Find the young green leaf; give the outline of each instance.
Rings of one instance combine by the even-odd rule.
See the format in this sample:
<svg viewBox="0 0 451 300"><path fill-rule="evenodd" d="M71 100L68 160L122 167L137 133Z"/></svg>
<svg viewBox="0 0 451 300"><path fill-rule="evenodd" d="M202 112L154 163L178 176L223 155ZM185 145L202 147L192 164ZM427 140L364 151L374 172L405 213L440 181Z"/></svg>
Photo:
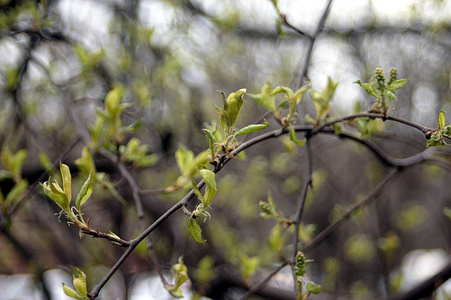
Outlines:
<svg viewBox="0 0 451 300"><path fill-rule="evenodd" d="M77 268L78 275L77 277L73 276L73 284L76 290L80 296L84 299L88 298L87 297L87 290L86 275L82 271Z"/></svg>
<svg viewBox="0 0 451 300"><path fill-rule="evenodd" d="M215 174L215 173L211 171L206 169L201 169L203 170L199 170L199 173L202 177L207 185L208 186L212 187L212 188L216 189Z"/></svg>
<svg viewBox="0 0 451 300"><path fill-rule="evenodd" d="M282 236L283 230L282 226L280 224L276 224L271 231L267 240L267 243L270 250L277 253L277 252L281 251L282 248L284 244L285 240Z"/></svg>
<svg viewBox="0 0 451 300"><path fill-rule="evenodd" d="M262 130L268 127L269 125L269 124L265 119L265 123L263 124L255 124L249 125L239 130L235 135L235 137L251 133Z"/></svg>
<svg viewBox="0 0 451 300"><path fill-rule="evenodd" d="M64 164L60 163L60 168L62 179L63 186L64 192L66 194L69 204L71 200L71 174L68 166Z"/></svg>
<svg viewBox="0 0 451 300"><path fill-rule="evenodd" d="M442 108L439 112L438 119L439 128L442 129L446 126L446 119L445 115L446 111Z"/></svg>
<svg viewBox="0 0 451 300"><path fill-rule="evenodd" d="M310 281L306 283L305 287L306 291L311 293L314 294L319 294L321 291L321 285L319 285L312 281Z"/></svg>
<svg viewBox="0 0 451 300"><path fill-rule="evenodd" d="M90 173L93 179L94 180L98 180L97 175L95 164L88 147L86 145L82 150L82 152L81 157L75 160L75 164L85 176L89 176Z"/></svg>
<svg viewBox="0 0 451 300"><path fill-rule="evenodd" d="M202 128L202 133L203 131L208 138L209 138L210 144L210 145L214 145L217 142L215 137L213 133L212 134L211 130L204 128L203 130Z"/></svg>
<svg viewBox="0 0 451 300"><path fill-rule="evenodd" d="M194 166L193 159L194 161L194 153L182 145L181 144L175 154L177 165L182 175L188 175L191 171Z"/></svg>
<svg viewBox="0 0 451 300"><path fill-rule="evenodd" d="M331 101L337 88L339 83L333 81L329 76L328 83L325 88L321 92L317 91L312 91L311 96L314 101L314 105L316 113L317 123L321 122L325 118L327 117L331 108Z"/></svg>
<svg viewBox="0 0 451 300"><path fill-rule="evenodd" d="M175 279L175 281L173 285L165 284L165 287L167 290L173 297L178 298L183 298L183 293L180 287L184 283L189 279L188 274L188 269L186 265L184 263L182 257L178 259L179 263L172 266L171 271L171 272Z"/></svg>
<svg viewBox="0 0 451 300"><path fill-rule="evenodd" d="M84 298L79 295L76 291L66 285L67 284L62 283L63 286L63 290L64 294L71 298L83 300Z"/></svg>
<svg viewBox="0 0 451 300"><path fill-rule="evenodd" d="M202 234L201 236L202 231L200 227L197 223L195 219L191 218L189 220L189 232L195 241L196 241L200 243L204 243L207 241L203 239L202 238Z"/></svg>
<svg viewBox="0 0 451 300"><path fill-rule="evenodd" d="M360 80L358 80L354 82L364 89L368 94L376 98L380 98L380 92L376 89L374 89L372 85L369 83L361 83Z"/></svg>
<svg viewBox="0 0 451 300"><path fill-rule="evenodd" d="M304 146L306 142L305 138L301 140L298 139L296 135L296 133L293 127L290 126L289 137L290 135L290 140L296 144L302 146Z"/></svg>
<svg viewBox="0 0 451 300"><path fill-rule="evenodd" d="M271 112L275 112L276 110L275 100L271 91L272 90L272 86L270 82L266 82L263 86L260 94L255 94L247 93L248 96L256 102L267 110Z"/></svg>
<svg viewBox="0 0 451 300"><path fill-rule="evenodd" d="M244 94L246 91L246 89L241 89L236 92L237 93L232 93L228 96L227 100L227 104L224 108L224 109L227 113L226 123L228 127L228 128L232 128L234 126L239 115L243 104L244 102L243 98Z"/></svg>
<svg viewBox="0 0 451 300"><path fill-rule="evenodd" d="M260 263L260 259L256 256L251 257L243 256L241 259L241 274L245 281L249 280L251 276L253 276L257 270Z"/></svg>
<svg viewBox="0 0 451 300"><path fill-rule="evenodd" d="M40 185L43 187L44 194L53 200L62 210L66 212L70 210L69 206L70 202L67 197L67 195L63 192L61 188L57 182L52 182L52 177L49 177L49 180Z"/></svg>
<svg viewBox="0 0 451 300"><path fill-rule="evenodd" d="M12 157L12 170L11 170L15 175L20 176L20 173L21 175L23 165L27 157L27 150L23 149L21 149L14 155Z"/></svg>
<svg viewBox="0 0 451 300"><path fill-rule="evenodd" d="M401 79L393 82L388 85L387 90L392 91L393 91L402 87L406 84L407 84L408 80L408 79Z"/></svg>
<svg viewBox="0 0 451 300"><path fill-rule="evenodd" d="M199 171L199 173L202 177L204 180L207 186L206 187L205 196L204 194L203 210L204 210L208 207L216 193L217 190L216 185L215 177L215 173L211 171L206 169L203 169Z"/></svg>
<svg viewBox="0 0 451 300"><path fill-rule="evenodd" d="M201 193L198 187L197 186L196 182L191 178L191 181L193 189L194 194L197 196L199 200L203 203L206 201L202 194Z"/></svg>
<svg viewBox="0 0 451 300"><path fill-rule="evenodd" d="M123 86L119 84L118 84L106 95L105 100L105 106L107 110L107 111L113 118L113 119L117 118L120 112L119 109L119 105L123 98L124 94L125 91Z"/></svg>
<svg viewBox="0 0 451 300"><path fill-rule="evenodd" d="M91 172L83 185L76 199L76 206L78 211L80 212L80 208L89 198L92 193L92 183Z"/></svg>
<svg viewBox="0 0 451 300"><path fill-rule="evenodd" d="M392 91L388 90L386 93L387 98L391 101L393 101L391 102L397 101L397 97L396 96Z"/></svg>
<svg viewBox="0 0 451 300"><path fill-rule="evenodd" d="M39 158L41 166L45 169L44 170L50 174L53 174L55 171L55 169L50 159L44 152L40 152L39 154Z"/></svg>
<svg viewBox="0 0 451 300"><path fill-rule="evenodd" d="M26 190L28 186L28 184L27 180L24 179L19 182L15 184L15 185L11 190L6 197L5 201L6 205L11 205L13 201L22 195Z"/></svg>

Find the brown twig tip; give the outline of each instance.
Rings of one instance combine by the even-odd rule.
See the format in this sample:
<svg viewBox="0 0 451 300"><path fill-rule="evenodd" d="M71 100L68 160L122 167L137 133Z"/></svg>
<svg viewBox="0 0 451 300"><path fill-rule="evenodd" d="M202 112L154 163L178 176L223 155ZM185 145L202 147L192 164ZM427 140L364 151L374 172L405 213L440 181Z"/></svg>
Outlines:
<svg viewBox="0 0 451 300"><path fill-rule="evenodd" d="M185 214L186 215L191 218L196 219L197 216L193 214L190 210L187 209L187 205L186 204L182 206L182 209Z"/></svg>

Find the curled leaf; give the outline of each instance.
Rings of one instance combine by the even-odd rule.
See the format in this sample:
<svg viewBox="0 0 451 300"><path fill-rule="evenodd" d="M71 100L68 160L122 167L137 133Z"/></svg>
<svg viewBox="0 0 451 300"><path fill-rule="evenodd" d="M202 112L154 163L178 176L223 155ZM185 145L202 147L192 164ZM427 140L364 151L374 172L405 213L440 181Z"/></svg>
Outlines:
<svg viewBox="0 0 451 300"><path fill-rule="evenodd" d="M446 126L446 120L445 115L446 111L442 108L439 113L438 118L438 120L439 128L442 129Z"/></svg>
<svg viewBox="0 0 451 300"><path fill-rule="evenodd" d="M319 294L321 291L321 285L319 285L312 281L310 281L306 283L305 287L306 291L311 293L314 294Z"/></svg>
<svg viewBox="0 0 451 300"><path fill-rule="evenodd" d="M87 297L87 290L86 275L82 271L77 268L78 275L77 277L73 276L73 284L76 290L80 296L84 299Z"/></svg>
<svg viewBox="0 0 451 300"><path fill-rule="evenodd" d="M92 193L92 183L91 172L83 185L76 199L76 206L78 211L80 211L80 207L86 202Z"/></svg>
<svg viewBox="0 0 451 300"><path fill-rule="evenodd" d="M303 146L305 145L306 141L306 139L299 140L296 135L296 133L293 127L290 127L289 136L291 141L298 145Z"/></svg>
<svg viewBox="0 0 451 300"><path fill-rule="evenodd" d="M235 137L238 136L247 134L262 130L268 127L269 125L269 124L266 119L264 124L255 124L249 125L239 130L235 135Z"/></svg>
<svg viewBox="0 0 451 300"><path fill-rule="evenodd" d="M358 80L354 82L364 89L368 94L376 98L380 98L380 92L376 89L374 89L372 85L369 83L361 83L360 80Z"/></svg>

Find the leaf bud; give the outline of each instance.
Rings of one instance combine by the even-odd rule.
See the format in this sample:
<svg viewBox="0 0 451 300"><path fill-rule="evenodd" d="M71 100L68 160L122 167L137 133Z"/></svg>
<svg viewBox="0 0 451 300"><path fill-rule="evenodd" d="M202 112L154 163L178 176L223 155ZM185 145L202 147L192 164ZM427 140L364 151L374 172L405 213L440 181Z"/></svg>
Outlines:
<svg viewBox="0 0 451 300"><path fill-rule="evenodd" d="M386 87L386 83L385 76L381 67L376 68L376 69L374 74L379 88L379 90L384 90Z"/></svg>
<svg viewBox="0 0 451 300"><path fill-rule="evenodd" d="M397 80L397 69L394 67L392 67L389 72L389 79L387 83L389 85L393 82Z"/></svg>

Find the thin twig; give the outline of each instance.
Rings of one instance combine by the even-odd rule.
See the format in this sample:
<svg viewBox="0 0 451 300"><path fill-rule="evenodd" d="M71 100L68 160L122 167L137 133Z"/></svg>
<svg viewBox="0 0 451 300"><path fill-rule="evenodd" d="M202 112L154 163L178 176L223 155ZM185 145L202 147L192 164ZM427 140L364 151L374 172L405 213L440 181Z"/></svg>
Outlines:
<svg viewBox="0 0 451 300"><path fill-rule="evenodd" d="M258 292L269 280L279 272L289 263L286 262L284 262L282 263L270 273L266 276L264 280L262 280L259 284L255 285L244 294L239 300L244 300Z"/></svg>
<svg viewBox="0 0 451 300"><path fill-rule="evenodd" d="M299 234L299 230L305 205L308 190L312 182L313 162L310 146L310 138L307 138L305 147L306 151L307 161L308 166L307 168L306 177L304 180L304 184L301 193L298 206L294 220L295 230L293 240L293 251L291 257L291 261L295 262L294 261L296 257L298 252ZM297 296L299 296L299 290L297 286L297 278L295 270L295 265L293 264L291 265L292 271L294 287L294 290Z"/></svg>
<svg viewBox="0 0 451 300"><path fill-rule="evenodd" d="M325 22L326 19L329 13L332 2L332 0L329 0L329 1L322 15L320 20L317 25L316 29L314 33L309 41L306 55L305 56L304 62L299 76L298 88L299 88L303 85L304 81L304 79L306 76L307 71L314 45L319 34L323 29Z"/></svg>
<svg viewBox="0 0 451 300"><path fill-rule="evenodd" d="M148 227L137 237L130 242L130 245L124 253L96 287L92 291L89 295L91 299L95 299L102 288L109 279L116 271L133 251L139 243L143 240L164 221L175 212L180 209L192 200L195 196L193 190L190 190L180 201L175 204L163 214ZM242 151L259 143L269 139L275 138L288 133L287 129L278 129L273 131L262 134L238 146L230 153L235 156ZM311 137L316 134L321 133L331 134L333 129L323 127L320 131L317 130L313 131L313 125L298 125L293 128L298 132L306 132ZM342 137L351 139L361 143L376 153L379 153L379 157L388 157L380 148L372 149L373 144L363 142L364 140L346 134L342 132ZM232 158L222 158L220 163L212 171L216 173L220 171ZM300 250L306 251L317 244L311 244L317 239L316 243L318 243L324 239L314 238L311 243L310 243ZM205 183L202 179L197 185L200 190ZM416 163L422 160L415 159L407 163ZM395 174L390 174L386 179L387 182ZM396 122L405 123L402 119L396 120L392 120ZM372 197L381 187L370 194ZM333 228L327 230L332 232L331 233L337 229ZM392 158L390 158L386 161L392 162ZM423 159L427 159L427 156L423 155Z"/></svg>
<svg viewBox="0 0 451 300"><path fill-rule="evenodd" d="M308 244L301 248L301 252L308 252L326 239L330 235L338 229L342 223L350 218L354 212L369 204L373 199L388 183L393 181L395 175L399 174L401 168L396 168L374 189L362 200L353 206L338 220L327 227L312 239Z"/></svg>

